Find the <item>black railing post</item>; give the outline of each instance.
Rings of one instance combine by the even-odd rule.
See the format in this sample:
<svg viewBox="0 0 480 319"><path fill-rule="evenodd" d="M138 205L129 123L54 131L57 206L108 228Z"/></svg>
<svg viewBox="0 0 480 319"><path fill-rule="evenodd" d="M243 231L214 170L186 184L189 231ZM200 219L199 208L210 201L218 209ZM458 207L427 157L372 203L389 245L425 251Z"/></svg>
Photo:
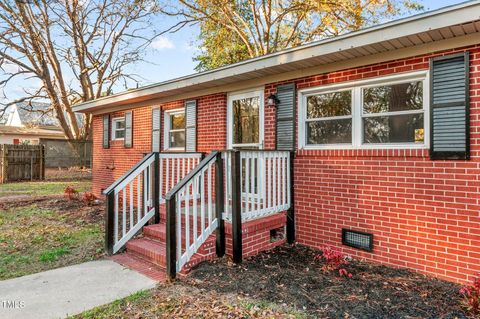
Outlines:
<svg viewBox="0 0 480 319"><path fill-rule="evenodd" d="M290 170L290 186L289 184L290 190L290 206L288 210L287 211L287 242L292 245L295 241L295 227L294 204L294 163L295 153L296 152L292 151L289 156L290 156L290 168L286 168Z"/></svg>
<svg viewBox="0 0 480 319"><path fill-rule="evenodd" d="M152 181L153 185L153 195L152 193L153 200L153 204L155 211L154 219L154 223L157 224L160 222L160 203L159 199L160 195L159 174L159 154L157 151L154 156L154 162L153 177Z"/></svg>
<svg viewBox="0 0 480 319"><path fill-rule="evenodd" d="M170 280L174 279L176 276L176 212L176 196L170 199L166 198L166 261L167 275Z"/></svg>
<svg viewBox="0 0 480 319"><path fill-rule="evenodd" d="M106 194L106 204L105 227L105 250L107 255L113 255L114 237L114 216L115 210L114 206L115 204L115 197L114 190L112 190Z"/></svg>
<svg viewBox="0 0 480 319"><path fill-rule="evenodd" d="M216 214L218 226L216 232L216 251L217 257L223 257L225 253L225 233L224 222L222 214L224 209L224 179L223 175L224 173L223 169L222 154L223 153L219 152L216 157L215 170L215 197L215 204Z"/></svg>
<svg viewBox="0 0 480 319"><path fill-rule="evenodd" d="M241 162L240 151L234 150L231 154L231 168L232 196L232 235L233 257L233 261L236 263L242 263L242 220L241 211L242 207L241 198Z"/></svg>

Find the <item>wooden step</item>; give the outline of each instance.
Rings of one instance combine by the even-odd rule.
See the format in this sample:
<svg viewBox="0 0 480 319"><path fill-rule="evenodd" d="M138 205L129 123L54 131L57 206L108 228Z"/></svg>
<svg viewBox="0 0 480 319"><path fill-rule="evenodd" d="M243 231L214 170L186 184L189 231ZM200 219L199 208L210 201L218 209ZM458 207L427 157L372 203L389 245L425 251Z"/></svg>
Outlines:
<svg viewBox="0 0 480 319"><path fill-rule="evenodd" d="M127 252L135 256L161 267L166 267L166 250L165 243L160 242L146 238L139 238L128 241L126 245Z"/></svg>

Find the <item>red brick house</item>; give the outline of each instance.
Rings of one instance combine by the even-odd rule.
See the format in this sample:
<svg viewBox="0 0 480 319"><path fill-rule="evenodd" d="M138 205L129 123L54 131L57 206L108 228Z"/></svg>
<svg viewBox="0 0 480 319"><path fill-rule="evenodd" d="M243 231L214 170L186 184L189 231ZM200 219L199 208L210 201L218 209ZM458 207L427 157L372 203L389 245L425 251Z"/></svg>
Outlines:
<svg viewBox="0 0 480 319"><path fill-rule="evenodd" d="M94 114L93 190L96 195L108 194L107 249L114 254L125 246L134 263L140 260L165 267L171 276L198 261L225 253L233 255L235 260L288 241L316 247L330 244L355 258L410 269L462 283L480 269L480 1L472 1L227 66L118 94L78 105L74 111ZM130 239L143 229L144 238Z"/></svg>

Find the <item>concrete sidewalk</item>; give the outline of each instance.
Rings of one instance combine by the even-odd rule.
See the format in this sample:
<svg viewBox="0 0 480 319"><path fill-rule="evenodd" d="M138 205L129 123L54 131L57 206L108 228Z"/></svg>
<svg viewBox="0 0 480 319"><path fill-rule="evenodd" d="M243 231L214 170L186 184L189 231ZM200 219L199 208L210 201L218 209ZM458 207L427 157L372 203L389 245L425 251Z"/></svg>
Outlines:
<svg viewBox="0 0 480 319"><path fill-rule="evenodd" d="M110 260L99 260L57 269L4 281L0 281L0 318L4 319L11 318L19 319L64 318L68 315L73 315L127 296L138 291L155 287L156 281L124 267Z"/></svg>

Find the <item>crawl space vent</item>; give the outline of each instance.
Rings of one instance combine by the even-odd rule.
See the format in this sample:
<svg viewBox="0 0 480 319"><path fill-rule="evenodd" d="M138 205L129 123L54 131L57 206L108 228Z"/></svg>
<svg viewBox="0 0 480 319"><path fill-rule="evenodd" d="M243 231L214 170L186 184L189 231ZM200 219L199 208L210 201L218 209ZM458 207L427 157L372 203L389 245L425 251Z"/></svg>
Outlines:
<svg viewBox="0 0 480 319"><path fill-rule="evenodd" d="M373 234L362 232L345 229L342 229L342 244L352 247L367 251L372 251L373 247Z"/></svg>

